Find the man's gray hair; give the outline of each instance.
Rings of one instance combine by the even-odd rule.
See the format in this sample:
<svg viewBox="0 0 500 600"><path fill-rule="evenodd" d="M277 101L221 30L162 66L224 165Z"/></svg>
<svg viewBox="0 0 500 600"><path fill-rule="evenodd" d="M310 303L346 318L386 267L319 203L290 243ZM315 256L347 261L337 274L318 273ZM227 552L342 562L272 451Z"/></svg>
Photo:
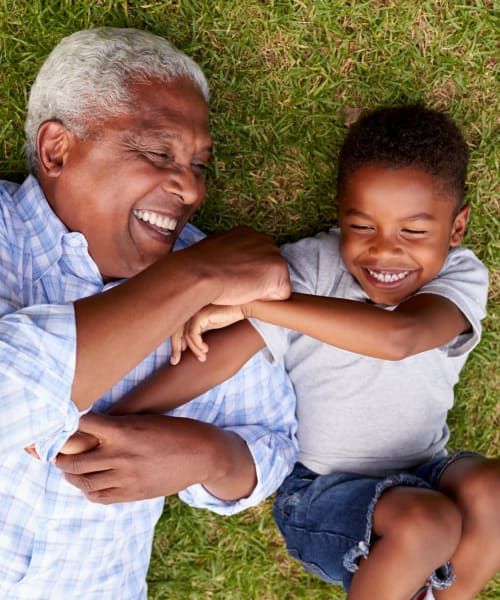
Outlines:
<svg viewBox="0 0 500 600"><path fill-rule="evenodd" d="M25 151L27 168L32 174L37 174L38 156L36 142L38 128L46 120L57 120L83 139L88 133L89 124L93 126L107 118L128 113L134 105L129 83L157 79L166 82L182 77L189 78L199 89L208 102L209 93L207 81L200 67L189 57L160 36L145 31L129 28L100 27L76 32L64 38L51 52L42 66L31 89L25 126Z"/></svg>

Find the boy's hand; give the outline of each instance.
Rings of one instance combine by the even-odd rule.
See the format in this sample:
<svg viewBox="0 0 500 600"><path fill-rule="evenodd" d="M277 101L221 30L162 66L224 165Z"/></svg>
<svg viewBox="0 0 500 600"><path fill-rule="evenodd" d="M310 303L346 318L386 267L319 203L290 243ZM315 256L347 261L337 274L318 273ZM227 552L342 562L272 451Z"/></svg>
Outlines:
<svg viewBox="0 0 500 600"><path fill-rule="evenodd" d="M30 445L24 448L24 449L29 455L38 460L40 460L40 457L37 452L35 444L30 444Z"/></svg>
<svg viewBox="0 0 500 600"><path fill-rule="evenodd" d="M209 305L204 308L193 316L188 322L171 337L172 354L170 361L173 366L180 362L182 352L189 347L193 354L202 362L204 362L209 349L202 336L206 331L223 328L246 318L244 311L242 306L225 306Z"/></svg>

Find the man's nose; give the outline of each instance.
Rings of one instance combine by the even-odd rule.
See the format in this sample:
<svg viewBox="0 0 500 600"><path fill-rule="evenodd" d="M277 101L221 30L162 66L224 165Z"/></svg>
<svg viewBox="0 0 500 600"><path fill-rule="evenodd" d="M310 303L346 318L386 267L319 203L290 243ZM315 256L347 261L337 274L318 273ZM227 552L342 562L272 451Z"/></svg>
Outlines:
<svg viewBox="0 0 500 600"><path fill-rule="evenodd" d="M197 179L191 168L189 167L175 165L168 169L168 171L162 184L162 189L166 192L179 196L184 204L191 204L197 201L199 197L199 188Z"/></svg>

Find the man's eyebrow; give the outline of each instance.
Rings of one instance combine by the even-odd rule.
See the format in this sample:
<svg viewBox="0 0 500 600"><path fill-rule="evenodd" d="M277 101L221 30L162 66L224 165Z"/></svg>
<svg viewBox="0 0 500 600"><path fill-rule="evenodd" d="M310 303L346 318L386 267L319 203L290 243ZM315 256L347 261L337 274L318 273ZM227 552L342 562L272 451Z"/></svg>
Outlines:
<svg viewBox="0 0 500 600"><path fill-rule="evenodd" d="M126 138L129 142L136 143L145 143L153 141L159 143L167 143L170 141L176 141L182 138L178 133L162 132L155 129L147 130L149 129L141 129L143 130L131 132L132 131L127 132ZM212 144L209 144L201 148L196 153L206 153L212 156L213 154L213 148Z"/></svg>

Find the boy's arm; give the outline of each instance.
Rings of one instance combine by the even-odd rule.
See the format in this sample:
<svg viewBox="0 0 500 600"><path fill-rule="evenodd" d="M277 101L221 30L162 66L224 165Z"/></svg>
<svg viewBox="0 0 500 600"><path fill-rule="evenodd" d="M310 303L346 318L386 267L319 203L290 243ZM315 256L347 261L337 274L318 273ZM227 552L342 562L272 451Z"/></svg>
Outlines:
<svg viewBox="0 0 500 600"><path fill-rule="evenodd" d="M184 353L182 361L176 366L164 365L112 407L108 414L117 415L136 413L162 413L175 408L221 383L233 375L258 351L264 347L264 342L255 329L246 321L242 321L228 328L207 333L205 342L210 345L211 351L206 361L201 364L190 351Z"/></svg>
<svg viewBox="0 0 500 600"><path fill-rule="evenodd" d="M203 333L214 327L221 327L229 323L223 321L226 316L231 319L252 317L265 322L295 330L331 345L356 353L387 360L400 360L408 356L446 344L461 333L469 329L470 325L464 315L453 302L439 295L422 293L405 301L392 311L357 301L293 293L289 300L278 302L257 301L238 307L206 307L191 319L185 335L188 345L199 360L203 360L210 355L202 337Z"/></svg>
<svg viewBox="0 0 500 600"><path fill-rule="evenodd" d="M470 324L463 314L453 302L441 296L432 294L421 294L404 301L392 311L356 301L293 293L290 300L279 302L254 302L244 306L243 311L246 317L250 317L299 331L324 342L352 352L388 360L399 360L411 355L444 345L469 328Z"/></svg>

